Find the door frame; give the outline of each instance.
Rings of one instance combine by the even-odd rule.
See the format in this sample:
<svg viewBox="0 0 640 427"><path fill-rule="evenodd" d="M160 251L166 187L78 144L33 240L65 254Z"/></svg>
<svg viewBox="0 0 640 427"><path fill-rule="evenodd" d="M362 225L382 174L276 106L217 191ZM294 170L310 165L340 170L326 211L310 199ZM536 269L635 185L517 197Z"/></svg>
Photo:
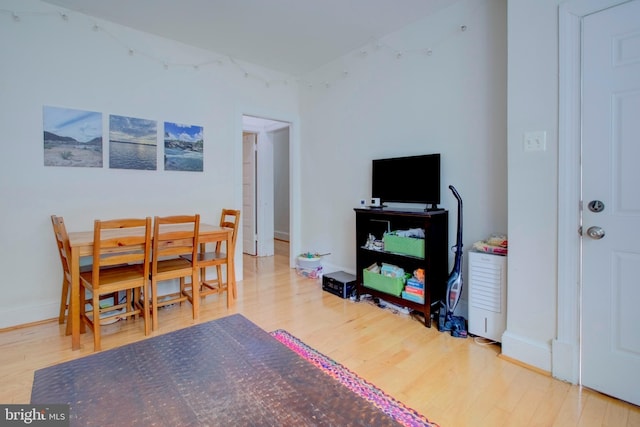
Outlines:
<svg viewBox="0 0 640 427"><path fill-rule="evenodd" d="M244 127L243 116L250 116L288 123L289 127L289 211L290 225L289 262L290 268L295 268L295 254L300 252L301 221L300 217L301 207L301 195L300 184L301 180L300 159L300 120L297 115L284 113L280 111L272 111L253 107L239 106L236 115L236 135L235 140L239 142L235 151L235 192L235 200L242 205L242 135ZM238 247L236 247L236 256L238 253Z"/></svg>
<svg viewBox="0 0 640 427"><path fill-rule="evenodd" d="M557 334L552 343L552 373L554 377L581 385L581 289L582 285L581 270L581 237L579 233L581 225L581 124L582 120L581 107L582 81L581 42L582 19L586 16L628 2L632 0L571 0L559 6L559 123L558 213Z"/></svg>
<svg viewBox="0 0 640 427"><path fill-rule="evenodd" d="M258 117L251 117L253 124L246 124L245 119L250 116L244 115L243 120L243 134L247 132L255 134L256 138L255 149L255 172L254 179L255 197L255 221L254 228L256 232L256 256L270 256L274 255L273 234L274 213L273 160L273 148L271 139L270 128L275 121Z"/></svg>

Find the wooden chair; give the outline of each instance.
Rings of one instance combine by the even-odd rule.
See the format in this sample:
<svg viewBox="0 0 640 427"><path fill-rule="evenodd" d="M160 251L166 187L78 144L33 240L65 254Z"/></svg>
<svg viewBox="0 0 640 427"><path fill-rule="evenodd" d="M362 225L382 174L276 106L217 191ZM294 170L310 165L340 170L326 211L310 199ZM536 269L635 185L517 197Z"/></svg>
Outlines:
<svg viewBox="0 0 640 427"><path fill-rule="evenodd" d="M240 218L240 210L222 209L220 220L220 227L229 228L233 229L232 240L232 248L228 248L225 241L216 242L215 247L212 251L207 252L204 244L200 244L200 250L197 255L197 260L196 265L200 272L200 297L204 297L207 295L220 293L228 291L229 270L226 271L226 281L223 281L222 267L227 265L227 255L235 256L230 252L234 250L237 237ZM206 268L216 266L216 278L208 279L206 275Z"/></svg>
<svg viewBox="0 0 640 427"><path fill-rule="evenodd" d="M154 224L152 258L150 273L151 285L150 295L151 299L153 330L158 330L158 308L164 306L189 300L192 305L193 318L197 320L199 308L198 288L189 293L186 287L185 277L191 277L191 283L198 283L197 277L198 273L195 264L184 256L192 257L197 254L200 217L197 213L196 215L183 215L163 217L155 217ZM179 291L162 295L158 294L158 282L164 281L178 278L181 282Z"/></svg>
<svg viewBox="0 0 640 427"><path fill-rule="evenodd" d="M69 306L69 298L71 278L70 271L70 263L67 257L70 252L68 236L63 218L55 215L51 215L52 224L63 272L59 317L59 324L63 324L65 321L66 313ZM70 322L67 322L66 334L70 335Z"/></svg>
<svg viewBox="0 0 640 427"><path fill-rule="evenodd" d="M150 333L149 316L149 305L148 298L139 297L145 289L148 281L151 256L151 242L152 232L151 217L140 219L117 219L105 221L96 220L94 224L93 263L91 272L80 272L80 287L81 307L85 307L88 302L92 308L89 312L82 308L81 313L82 321L92 329L94 336L94 351L101 350L101 323L100 296L122 291L126 291L126 301L122 304L115 304L110 310L118 310L124 308L125 312L117 312L105 318L114 317L126 318L141 315L144 320L144 331L146 336ZM119 230L117 237L110 237L110 230ZM141 228L142 232L132 229L130 233L122 233L123 229L128 229ZM86 301L85 296L88 291L91 295L91 301ZM142 298L143 304L138 303Z"/></svg>
<svg viewBox="0 0 640 427"><path fill-rule="evenodd" d="M69 239L64 221L61 216L51 215L51 219L56 240L59 255L63 272L59 317L59 324L64 324L69 306L70 290L71 277L70 268L70 262L67 255L70 254ZM119 295L115 293L110 295L103 295L102 299L113 298L115 304ZM92 265L85 265L81 267L81 272L86 272L91 271ZM67 321L66 330L66 335L71 335L71 324Z"/></svg>

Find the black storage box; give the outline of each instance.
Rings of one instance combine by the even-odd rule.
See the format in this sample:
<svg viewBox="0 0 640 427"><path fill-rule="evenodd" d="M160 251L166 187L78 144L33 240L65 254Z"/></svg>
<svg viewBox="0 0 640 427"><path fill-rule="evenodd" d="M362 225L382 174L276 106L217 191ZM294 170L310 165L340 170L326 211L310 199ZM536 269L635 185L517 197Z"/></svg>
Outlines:
<svg viewBox="0 0 640 427"><path fill-rule="evenodd" d="M342 271L335 272L324 274L322 280L322 288L323 290L343 298L348 298L355 293L356 280L356 276Z"/></svg>

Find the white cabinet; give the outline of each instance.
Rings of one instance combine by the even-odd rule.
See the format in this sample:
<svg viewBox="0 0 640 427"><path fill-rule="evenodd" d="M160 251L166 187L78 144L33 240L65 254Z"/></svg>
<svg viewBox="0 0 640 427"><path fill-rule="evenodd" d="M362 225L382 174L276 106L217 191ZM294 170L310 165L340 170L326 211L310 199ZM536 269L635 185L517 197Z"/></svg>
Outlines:
<svg viewBox="0 0 640 427"><path fill-rule="evenodd" d="M469 256L468 270L469 311L468 330L470 334L487 338L500 343L506 327L507 256L470 251Z"/></svg>

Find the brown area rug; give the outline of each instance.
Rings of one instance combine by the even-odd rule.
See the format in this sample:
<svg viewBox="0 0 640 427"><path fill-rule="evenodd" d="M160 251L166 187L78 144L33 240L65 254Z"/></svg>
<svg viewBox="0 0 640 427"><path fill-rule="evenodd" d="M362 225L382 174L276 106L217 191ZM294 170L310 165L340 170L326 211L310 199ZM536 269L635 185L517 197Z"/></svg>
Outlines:
<svg viewBox="0 0 640 427"><path fill-rule="evenodd" d="M70 425L79 426L379 426L436 426L422 416L284 331L266 332L242 316L237 314L35 371L31 404L70 404Z"/></svg>

